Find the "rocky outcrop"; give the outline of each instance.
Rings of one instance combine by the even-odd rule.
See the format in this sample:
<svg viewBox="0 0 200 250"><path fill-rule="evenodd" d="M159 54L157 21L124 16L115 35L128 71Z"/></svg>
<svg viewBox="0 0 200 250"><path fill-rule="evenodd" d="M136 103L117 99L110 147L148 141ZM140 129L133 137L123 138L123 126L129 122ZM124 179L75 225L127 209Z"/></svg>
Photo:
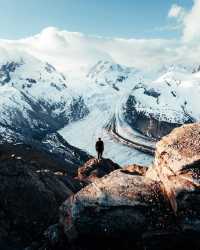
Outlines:
<svg viewBox="0 0 200 250"><path fill-rule="evenodd" d="M116 249L116 243L127 242L138 242L139 246L131 245L136 249L190 249L199 249L200 214L199 211L200 199L199 192L200 136L200 124L189 124L173 130L171 134L163 138L157 145L155 160L154 166L149 167L149 169L137 165L129 166L123 169L118 169L99 179L95 179L92 183L64 202L60 209L60 224L63 228L65 234L69 240L76 242L82 239L96 239L96 245L103 242L107 242L108 239L114 242L110 249Z"/></svg>
<svg viewBox="0 0 200 250"><path fill-rule="evenodd" d="M132 175L136 175L145 176L146 173L148 169L148 167L143 166L135 164L131 165L129 165L122 168L124 169L120 170L124 173L130 174Z"/></svg>
<svg viewBox="0 0 200 250"><path fill-rule="evenodd" d="M60 223L63 225L65 233L70 239L79 237L83 235L90 235L90 237L97 237L101 238L108 237L115 238L124 236L128 239L138 238L142 232L154 228L160 229L163 224L163 214L166 214L163 198L159 183L151 180L143 176L134 175L123 170L117 170L102 178L95 181L65 202L61 208Z"/></svg>
<svg viewBox="0 0 200 250"><path fill-rule="evenodd" d="M159 139L168 134L175 128L181 126L182 124L171 123L169 122L163 121L159 121L159 120L155 118L145 114L145 113L137 111L133 106L129 111L127 107L127 112L125 118L130 126L134 129L138 131L148 137L153 138Z"/></svg>
<svg viewBox="0 0 200 250"><path fill-rule="evenodd" d="M48 166L48 169L55 171L62 171L67 173L68 175L73 177L77 175L77 171L80 165L89 160L92 157L82 150L71 145L63 139L63 137L58 133L53 133L49 134L44 137L39 137L32 138L16 134L12 135L12 131L9 135L9 140L4 133L0 133L0 150L5 158L6 158L14 154L15 155L20 156L28 161L36 161L36 163L39 158L40 163L44 166Z"/></svg>
<svg viewBox="0 0 200 250"><path fill-rule="evenodd" d="M191 111L196 109L195 108L191 109L195 103L192 99L190 101L187 97L189 92L183 91L183 87L181 81L176 81L172 75L169 79L158 79L156 83L149 83L148 85L141 83L136 84L125 101L123 105L122 113L126 122L134 129L138 131L147 137L159 139L166 135L170 133L174 128L182 126L184 124L192 123L198 120L198 118L194 112Z"/></svg>
<svg viewBox="0 0 200 250"><path fill-rule="evenodd" d="M104 159L98 160L94 158L93 158L88 161L81 167L78 170L78 174L77 179L87 184L93 182L95 179L100 178L106 175L115 170L120 168L120 166L109 159Z"/></svg>
<svg viewBox="0 0 200 250"><path fill-rule="evenodd" d="M59 224L50 227L45 234L48 240L39 242L37 246L29 249L71 249L75 250L110 249L148 249L152 250L169 249L193 249L198 250L200 245L199 235L200 229L200 219L199 207L200 203L199 180L200 148L200 124L189 124L173 130L171 134L165 137L157 144L154 165L149 168L137 165L130 165L121 169L118 165L107 159L99 161L92 159L86 162L84 166L79 168L77 176L75 180L52 166L49 172L38 163L31 162L27 165L27 160L16 156L9 158L1 156L0 175L0 194L2 198L0 202L0 247L7 240L13 244L24 243L40 239L42 233L49 225L57 222L58 216L58 208L64 199L69 198L60 206Z"/></svg>
<svg viewBox="0 0 200 250"><path fill-rule="evenodd" d="M178 129L174 129L172 133L161 140L157 145L154 167L147 172L148 177L154 180L160 180L163 184L165 193L169 200L174 211L177 215L182 217L182 222L184 227L190 227L200 230L199 210L200 200L200 161L200 124L195 124L185 125Z"/></svg>
<svg viewBox="0 0 200 250"><path fill-rule="evenodd" d="M143 107L137 94L138 89L136 88L135 92L133 91L132 95L129 96L126 103L124 107L124 117L128 124L134 129L138 131L147 137L159 139L168 134L175 128L180 126L185 123L191 123L195 120L182 110L178 111L167 111L170 113L174 113L172 118L168 118L168 114L164 112L164 108L159 112L159 93L154 92L150 92L145 89L143 95L149 96L153 99L157 100L156 105L158 105L157 110L151 107L150 109ZM137 96L134 96L134 92L135 94Z"/></svg>
<svg viewBox="0 0 200 250"><path fill-rule="evenodd" d="M1 145L0 148L0 210L0 249L20 249L34 241L39 241L47 227L57 222L59 207L62 203L66 199L82 188L81 183L67 174L67 168L59 164L55 157L43 152L37 151L36 148L21 144L16 146L12 145Z"/></svg>

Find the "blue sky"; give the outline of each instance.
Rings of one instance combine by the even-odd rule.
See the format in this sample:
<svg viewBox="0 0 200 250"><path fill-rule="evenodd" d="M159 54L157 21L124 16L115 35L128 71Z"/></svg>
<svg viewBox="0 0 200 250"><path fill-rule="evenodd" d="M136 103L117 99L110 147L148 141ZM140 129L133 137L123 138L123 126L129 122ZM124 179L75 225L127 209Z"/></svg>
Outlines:
<svg viewBox="0 0 200 250"><path fill-rule="evenodd" d="M87 34L106 36L110 37L139 38L172 38L177 37L180 35L178 31L172 30L162 30L162 28L168 25L173 21L166 17L170 8L175 3L184 7L189 10L192 5L192 0L108 0L0 0L0 15L1 19L0 32L0 38L13 39L25 37L39 33L44 27L52 26L71 31L78 31Z"/></svg>

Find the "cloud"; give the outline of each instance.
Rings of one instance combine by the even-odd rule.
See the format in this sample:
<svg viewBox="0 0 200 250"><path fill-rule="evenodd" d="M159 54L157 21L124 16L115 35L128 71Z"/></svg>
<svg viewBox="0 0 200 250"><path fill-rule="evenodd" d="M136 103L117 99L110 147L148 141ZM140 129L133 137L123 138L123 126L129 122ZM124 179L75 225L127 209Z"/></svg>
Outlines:
<svg viewBox="0 0 200 250"><path fill-rule="evenodd" d="M168 16L176 19L177 28L181 27L183 34L179 39L135 39L113 38L97 36L92 36L77 32L70 32L65 30L61 30L54 27L49 27L45 29L40 33L34 36L14 41L0 40L0 56L6 58L9 51L14 50L19 51L19 53L24 52L32 55L41 60L46 61L54 65L59 70L69 75L72 74L76 75L84 73L84 74L99 60L107 60L133 67L147 71L150 71L168 64L187 64L191 65L200 63L200 43L193 43L200 38L200 26L198 25L200 22L200 0L196 0L191 10L187 12L183 7L177 5L173 5L170 10Z"/></svg>
<svg viewBox="0 0 200 250"><path fill-rule="evenodd" d="M182 21L186 13L184 8L182 6L175 4L174 3L171 7L171 8L168 13L168 17L171 18L175 18L179 21Z"/></svg>
<svg viewBox="0 0 200 250"><path fill-rule="evenodd" d="M176 4L173 4L170 9L168 13L168 17L170 18L174 18L177 24L180 28L182 31L182 41L186 43L197 42L199 42L200 40L200 24L199 26L200 20L200 0L193 0L193 5L191 10L187 11L181 6Z"/></svg>
<svg viewBox="0 0 200 250"><path fill-rule="evenodd" d="M74 72L76 75L81 70L86 71L97 61L102 59L108 60L112 60L112 58L108 52L102 48L104 40L103 38L88 36L78 32L69 32L64 30L60 30L54 27L48 27L39 34L35 36L17 41L18 44L23 44L26 51L34 56L51 63L59 69L59 70L69 72Z"/></svg>
<svg viewBox="0 0 200 250"><path fill-rule="evenodd" d="M96 36L89 36L81 33L64 31L52 27L44 30L38 35L36 36L18 41L18 43L22 44L27 52L41 59L49 62L56 66L59 70L78 73L81 70L85 72L99 60L108 60L142 69L143 68L152 68L153 66L157 67L158 64L169 62L171 60L168 55L173 54L173 48L177 46L177 42L173 40L157 39L134 39L112 38ZM173 58L176 58L175 53Z"/></svg>
<svg viewBox="0 0 200 250"><path fill-rule="evenodd" d="M159 32L174 31L181 30L183 26L183 21L186 14L186 13L185 9L181 6L176 4L173 4L169 10L168 13L168 18L173 19L174 19L175 22L171 22L167 23L167 25L155 27L154 30L155 31Z"/></svg>
<svg viewBox="0 0 200 250"><path fill-rule="evenodd" d="M194 0L194 4L191 10L191 11L188 12L184 19L183 40L185 42L193 42L200 41L200 4L200 0Z"/></svg>
<svg viewBox="0 0 200 250"><path fill-rule="evenodd" d="M175 24L175 25L170 24L168 25L157 27L155 27L154 30L159 32L170 31L180 30L181 27L183 27L179 24Z"/></svg>
<svg viewBox="0 0 200 250"><path fill-rule="evenodd" d="M40 34L24 39L13 41L0 40L0 48L7 48L7 51L14 50L30 54L41 60L49 62L59 70L69 75L71 74L77 75L83 73L85 74L98 60L107 60L133 67L147 71L153 70L163 65L181 63L194 63L199 62L199 47L190 46L190 44L184 44L181 40L165 39L134 39L114 38L95 36L91 36L76 32L71 32L57 29L57 28L50 27L43 30Z"/></svg>

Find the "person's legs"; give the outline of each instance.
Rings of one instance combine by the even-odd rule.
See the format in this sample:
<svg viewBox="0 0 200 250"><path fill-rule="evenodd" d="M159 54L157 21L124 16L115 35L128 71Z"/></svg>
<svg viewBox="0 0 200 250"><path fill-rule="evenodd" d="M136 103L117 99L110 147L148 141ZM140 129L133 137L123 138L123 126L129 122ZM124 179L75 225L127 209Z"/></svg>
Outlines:
<svg viewBox="0 0 200 250"><path fill-rule="evenodd" d="M97 151L97 159L99 160L103 159L102 158L103 151Z"/></svg>
<svg viewBox="0 0 200 250"><path fill-rule="evenodd" d="M103 152L101 150L100 155L100 159L102 159L102 156Z"/></svg>

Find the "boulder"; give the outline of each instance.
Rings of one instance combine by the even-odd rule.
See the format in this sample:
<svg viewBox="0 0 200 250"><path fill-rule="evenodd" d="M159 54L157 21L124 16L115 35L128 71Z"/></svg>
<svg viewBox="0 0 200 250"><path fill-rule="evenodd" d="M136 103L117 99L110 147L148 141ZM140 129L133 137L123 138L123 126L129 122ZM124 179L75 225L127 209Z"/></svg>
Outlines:
<svg viewBox="0 0 200 250"><path fill-rule="evenodd" d="M148 167L143 166L136 164L131 164L133 165L129 165L124 167L123 168L121 171L128 174L137 175L145 176L146 173L148 169Z"/></svg>
<svg viewBox="0 0 200 250"><path fill-rule="evenodd" d="M183 127L174 129L172 132L157 143L154 166L147 171L147 176L153 180L158 180L162 182L164 194L169 200L172 208L177 217L180 227L184 230L189 230L200 231L200 214L199 210L200 204L200 137L200 123L181 126Z"/></svg>
<svg viewBox="0 0 200 250"><path fill-rule="evenodd" d="M159 183L143 176L134 175L123 170L117 170L97 180L92 183L67 200L60 208L60 223L63 227L65 233L69 239L73 240L84 235L97 238L116 238L124 236L126 240L140 237L143 231L147 231L152 227L159 228L163 226L164 215L168 214L167 209L163 206L164 202Z"/></svg>
<svg viewBox="0 0 200 250"><path fill-rule="evenodd" d="M95 248L100 243L107 242L107 239L114 239L115 243L110 249L119 249L114 246L117 242L118 246L123 242L139 242L140 247L132 245L134 249L187 249L191 246L194 249L199 249L200 215L199 209L200 203L199 175L200 159L200 124L190 124L175 129L167 136L157 143L154 165L148 168L136 165L131 165L124 168L116 170L101 178L91 178L90 172L84 176L89 177L90 184L64 202L60 208L59 224L63 229L65 235L69 240L77 242L83 239L98 239L93 247Z"/></svg>
<svg viewBox="0 0 200 250"><path fill-rule="evenodd" d="M86 184L88 184L94 181L95 179L100 178L106 175L115 170L120 168L120 166L109 159L104 159L98 160L94 158L88 160L83 166L78 169L78 174L77 179L81 181Z"/></svg>

